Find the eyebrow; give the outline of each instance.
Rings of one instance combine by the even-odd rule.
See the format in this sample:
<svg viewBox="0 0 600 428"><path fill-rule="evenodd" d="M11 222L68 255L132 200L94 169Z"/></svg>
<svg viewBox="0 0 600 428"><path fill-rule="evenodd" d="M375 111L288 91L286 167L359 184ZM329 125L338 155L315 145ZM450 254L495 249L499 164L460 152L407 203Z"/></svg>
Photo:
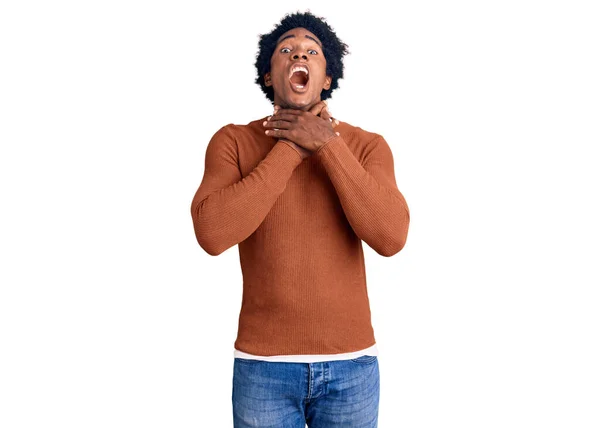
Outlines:
<svg viewBox="0 0 600 428"><path fill-rule="evenodd" d="M317 44L321 49L322 47L322 46L318 40L309 35L305 35L305 37L312 40L317 43ZM281 43L284 39L295 37L295 35L294 34L290 34L286 36L277 41L277 44Z"/></svg>

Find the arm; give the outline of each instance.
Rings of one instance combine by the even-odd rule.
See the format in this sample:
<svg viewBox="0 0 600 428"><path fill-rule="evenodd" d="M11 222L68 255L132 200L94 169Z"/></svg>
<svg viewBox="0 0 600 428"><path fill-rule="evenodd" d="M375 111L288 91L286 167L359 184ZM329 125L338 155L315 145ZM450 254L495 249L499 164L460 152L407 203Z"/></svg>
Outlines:
<svg viewBox="0 0 600 428"><path fill-rule="evenodd" d="M283 142L277 142L263 160L246 177L242 177L238 163L237 144L231 130L227 124L217 131L210 140L206 150L204 176L191 204L191 213L196 237L199 244L209 255L217 255L244 240L258 228L285 187L294 170L302 161L300 154L289 145Z"/></svg>
<svg viewBox="0 0 600 428"><path fill-rule="evenodd" d="M336 135L325 142L315 153L321 162L335 188L346 216L356 235L381 255L389 257L397 253L404 247L407 237L410 218L410 213L405 199L397 187L395 179L393 155L389 146L383 137L379 135L369 143L366 150L368 151L362 164L358 161L341 136Z"/></svg>

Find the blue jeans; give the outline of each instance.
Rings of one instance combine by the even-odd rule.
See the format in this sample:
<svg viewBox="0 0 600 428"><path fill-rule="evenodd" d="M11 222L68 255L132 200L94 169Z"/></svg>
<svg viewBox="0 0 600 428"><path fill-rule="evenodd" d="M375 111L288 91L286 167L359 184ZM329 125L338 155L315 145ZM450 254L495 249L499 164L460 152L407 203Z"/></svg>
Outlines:
<svg viewBox="0 0 600 428"><path fill-rule="evenodd" d="M287 428L323 428L336 427L359 428L377 428L380 390L379 364L377 356L364 355L355 359L308 363L288 362L277 362L239 358L234 358L232 399L234 428L258 427Z"/></svg>

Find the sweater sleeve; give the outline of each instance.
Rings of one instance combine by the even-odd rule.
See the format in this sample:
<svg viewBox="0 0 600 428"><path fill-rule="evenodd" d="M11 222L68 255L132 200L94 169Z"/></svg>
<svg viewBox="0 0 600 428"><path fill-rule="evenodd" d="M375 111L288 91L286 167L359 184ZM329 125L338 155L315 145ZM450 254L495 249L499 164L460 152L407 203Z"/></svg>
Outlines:
<svg viewBox="0 0 600 428"><path fill-rule="evenodd" d="M397 253L404 247L407 238L410 216L408 205L402 193L398 190L395 178L393 154L385 139L379 135L367 145L366 154L362 163L358 161L347 145L342 136L336 135L328 140L315 153L326 171L336 191L345 214L356 235L379 254L388 257Z"/></svg>
<svg viewBox="0 0 600 428"><path fill-rule="evenodd" d="M215 133L209 142L206 149L204 175L191 203L191 213L196 237L200 246L210 255L218 255L249 237L261 224L280 194L284 191L293 171L302 162L302 157L296 150L286 143L278 141L267 155L246 177L242 177L238 161L237 143L231 127L235 125L230 124L224 126Z"/></svg>

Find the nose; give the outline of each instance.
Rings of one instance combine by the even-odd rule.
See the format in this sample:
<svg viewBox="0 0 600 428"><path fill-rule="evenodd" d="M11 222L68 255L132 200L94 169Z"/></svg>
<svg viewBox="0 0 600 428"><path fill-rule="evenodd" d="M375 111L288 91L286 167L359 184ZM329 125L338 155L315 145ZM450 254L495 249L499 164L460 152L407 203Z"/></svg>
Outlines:
<svg viewBox="0 0 600 428"><path fill-rule="evenodd" d="M295 60L298 59L299 55L297 53L293 55L293 59ZM306 54L302 54L302 58L305 59L307 59L307 55Z"/></svg>

